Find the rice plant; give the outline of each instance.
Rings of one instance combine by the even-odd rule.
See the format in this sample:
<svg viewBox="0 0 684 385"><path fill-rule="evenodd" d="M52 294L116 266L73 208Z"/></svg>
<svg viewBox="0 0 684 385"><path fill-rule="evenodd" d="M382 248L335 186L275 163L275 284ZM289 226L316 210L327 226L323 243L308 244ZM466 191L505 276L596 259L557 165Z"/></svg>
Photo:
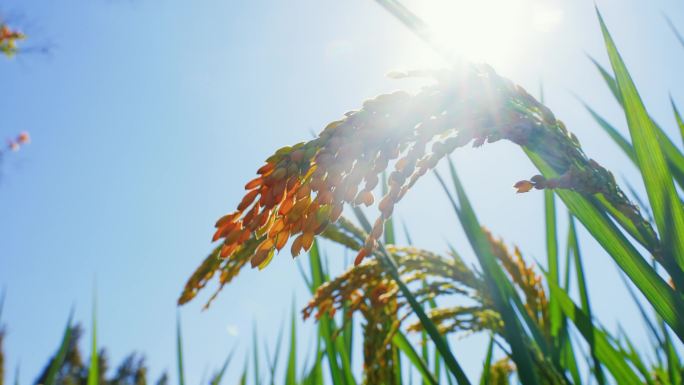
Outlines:
<svg viewBox="0 0 684 385"><path fill-rule="evenodd" d="M487 65L465 64L444 69L391 73L391 78L423 78L427 83L419 92L393 92L365 101L359 108L328 124L314 139L277 149L245 186L247 193L234 211L218 219L213 241L220 242L189 278L178 301L181 305L193 300L212 279L218 280L218 290L209 297L207 304L247 266L263 269L289 244L290 255L307 259L300 273L312 296L301 310L294 309L275 341L262 346L256 327L242 367L233 364L236 349L230 351L216 372L200 382L221 385L230 371L239 374L240 384L411 384L416 377L424 384L619 384L682 385L684 369L680 356L684 339L684 211L679 193L684 186L684 154L648 113L601 15L596 11L611 68L595 65L626 115L630 138L626 138L594 108L585 104L589 113L640 171L648 196L638 197L630 186L622 187L611 172L585 153L578 139L544 103ZM450 154L468 145L479 147L502 139L520 147L540 173L521 181L511 181L513 193L538 193L545 206L546 270L535 267L511 241L498 238L491 224L481 224ZM423 177L436 177L478 260L477 266L467 265L456 247L440 253L411 246L410 229L404 228L408 245L398 243L394 209ZM88 358L79 347L84 330L69 317L59 344L34 383L45 385L79 384L140 385L148 383L147 367L141 355L131 355L109 376L107 355L98 345L96 307L94 302ZM653 344L639 347L624 332L612 333L594 317L576 226L583 226L613 260L625 280L625 292L637 305ZM447 337L474 333L487 334L489 341L478 379L468 376ZM377 0L384 8L430 45L429 26L397 1ZM322 256L323 238L354 253L354 262L335 275ZM303 355L296 319L300 316L318 324L312 349ZM181 323L179 315L175 337L177 384L187 384ZM10 56L23 36L0 23L0 50ZM556 205L556 197L566 206L568 228L562 253ZM0 326L0 385L6 377L2 345L5 332ZM672 110L684 138L684 122L673 99ZM21 134L13 143L28 144L28 135ZM165 373L155 384L167 385L170 380ZM439 163L445 163L449 174L437 172ZM417 335L423 343L415 344L409 335ZM578 287L578 296L571 295L570 286ZM647 300L643 305L632 286Z"/></svg>
<svg viewBox="0 0 684 385"><path fill-rule="evenodd" d="M679 356L684 335L684 211L676 185L684 186L682 153L651 118L601 16L596 11L613 73L598 67L624 111L631 139L624 138L593 110L588 110L639 168L648 195L639 207L628 197L611 172L585 154L577 137L542 102L486 65L468 65L440 70L392 73L393 78L420 77L432 81L417 93L399 92L377 96L324 127L315 139L279 149L257 171L257 177L244 185L247 192L235 211L218 219L213 241L222 241L191 276L178 302L189 302L216 275L220 290L238 276L244 266L262 269L289 243L292 257L308 250L312 271L307 281L314 297L303 311L304 318L316 315L333 384L357 383L350 371L349 327L356 314L363 320L363 384L402 384L401 355L405 356L426 383L437 383L442 370L432 369L407 340L404 332L420 332L429 337L438 362L447 368L446 382L471 384L444 336L454 332L487 332L493 336L479 383L568 384L596 383L643 384L681 384L683 368ZM477 147L504 139L520 146L540 173L513 185L519 194L544 189L548 271L539 271L526 264L519 249L512 251L480 224L449 155L469 143ZM576 229L577 221L592 235L649 304L640 310L652 333L655 361L646 359L625 334L611 335L592 315ZM466 267L456 250L442 254L394 244L393 209L421 178L433 172L444 189L478 259L479 268ZM581 298L574 300L568 292L569 277L561 284L555 196L563 202L570 216L565 266L574 265ZM352 267L333 279L322 267L316 237L330 239L357 253ZM423 39L425 24L397 2L379 2ZM441 299L456 296L467 298L473 305L441 307ZM370 222L360 208L377 202L376 220ZM449 162L449 178L437 174L436 167L442 159ZM356 216L359 228L343 216L345 209ZM589 379L580 375L581 367L590 367ZM577 343L578 336L589 349L585 354ZM504 357L493 363L493 349ZM682 121L673 103L678 123Z"/></svg>

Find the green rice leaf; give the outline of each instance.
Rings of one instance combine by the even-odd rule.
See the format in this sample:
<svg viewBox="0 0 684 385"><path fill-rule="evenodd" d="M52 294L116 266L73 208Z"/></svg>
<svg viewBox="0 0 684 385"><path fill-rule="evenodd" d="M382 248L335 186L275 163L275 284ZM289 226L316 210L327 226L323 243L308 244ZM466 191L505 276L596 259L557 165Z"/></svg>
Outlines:
<svg viewBox="0 0 684 385"><path fill-rule="evenodd" d="M441 335L433 321L429 318L420 304L400 277L396 263L392 257L386 250L382 243L378 241L378 248L376 255L387 269L390 274L397 284L400 290L432 340L436 348L444 358L447 369L455 376L459 385L469 385L470 383L462 368L449 348L445 339ZM362 227L366 232L370 232L372 228L366 217L358 207L354 207L354 212Z"/></svg>
<svg viewBox="0 0 684 385"><path fill-rule="evenodd" d="M597 241L608 253L649 301L659 314L670 326L680 338L684 340L684 301L656 272L644 259L603 211L594 199L589 199L574 191L558 189L555 193L560 197L571 212L585 227ZM538 155L526 149L528 156L545 177L549 178L558 177L557 173Z"/></svg>
<svg viewBox="0 0 684 385"><path fill-rule="evenodd" d="M608 87L611 92L620 105L623 105L622 97L618 87L617 83L610 72L608 71L596 60L593 57L589 56L589 58L595 66L604 80Z"/></svg>
<svg viewBox="0 0 684 385"><path fill-rule="evenodd" d="M256 322L253 322L252 332L253 341L252 346L253 344L253 355L254 363L253 361L254 377L254 385L261 385L260 370L259 360L260 362L258 345L257 330Z"/></svg>
<svg viewBox="0 0 684 385"><path fill-rule="evenodd" d="M570 214L568 228L568 245L569 253L573 256L576 274L578 288L581 304L581 308L590 320L592 319L592 313L581 255L575 223L572 216ZM596 355L596 348L593 339L593 334L589 334L587 340L589 347L596 379L600 385L605 384L605 377L602 369L601 364Z"/></svg>
<svg viewBox="0 0 684 385"><path fill-rule="evenodd" d="M671 20L667 15L663 15L670 28L675 36L682 47L684 47L684 38L680 33Z"/></svg>
<svg viewBox="0 0 684 385"><path fill-rule="evenodd" d="M516 295L508 279L503 272L492 253L488 242L477 219L474 211L459 179L450 158L448 158L452 181L456 190L458 204L454 201L439 174L435 171L437 177L448 196L482 268L486 281L491 289L495 306L502 317L504 328L504 337L511 346L512 352L512 358L518 369L518 373L522 382L526 384L538 384L539 380L535 371L531 354L529 340L523 330L515 311L511 305L511 301L515 302ZM533 330L536 325L531 323ZM527 314L524 310L522 313Z"/></svg>
<svg viewBox="0 0 684 385"><path fill-rule="evenodd" d="M563 365L568 371L575 385L581 385L582 381L577 363L576 357L576 353L572 344L572 340L570 337L569 331L566 326L563 331L563 333L567 334L562 347L561 358ZM603 384L600 381L599 384Z"/></svg>
<svg viewBox="0 0 684 385"><path fill-rule="evenodd" d="M535 341L544 354L551 354L543 334L536 323L524 309L522 301L509 280L493 256L488 242L483 236L480 225L475 216L471 204L459 179L452 161L448 158L449 167L452 180L458 195L459 203L456 203L440 174L436 170L434 172L450 202L460 221L468 238L472 248L478 253L483 253L483 259L480 264L488 263L488 274L494 276L493 283L490 284L493 290L500 290L508 300L514 304ZM450 246L450 250L455 256L459 256L454 248ZM464 214L469 212L472 213L469 217Z"/></svg>
<svg viewBox="0 0 684 385"><path fill-rule="evenodd" d="M655 323L652 321L641 302L627 280L625 278L623 274L620 274L620 277L632 300L636 306L641 316L643 321L647 328L651 336L658 345L662 345L663 341L658 330Z"/></svg>
<svg viewBox="0 0 684 385"><path fill-rule="evenodd" d="M643 359L639 355L634 347L632 343L625 333L621 331L622 342L627 345L629 350L625 350L625 348L618 344L618 347L624 356L637 370L641 375L642 378L644 378L647 385L656 385L652 379L652 373L646 365Z"/></svg>
<svg viewBox="0 0 684 385"><path fill-rule="evenodd" d="M351 364L351 358L350 351L346 350L345 343L339 335L334 341L337 354L339 355L339 359L342 364L342 371L344 375L345 382L351 385L355 385L356 381L353 375ZM335 322L328 316L331 325L335 328Z"/></svg>
<svg viewBox="0 0 684 385"><path fill-rule="evenodd" d="M430 372L426 363L418 354L411 343L401 331L398 331L393 338L394 345L401 350L411 363L418 371L425 382L432 385L436 385L439 383Z"/></svg>
<svg viewBox="0 0 684 385"><path fill-rule="evenodd" d="M356 383L351 368L350 356L344 342L338 339L333 339L333 333L336 327L334 320L327 315L323 315L319 321L319 335L325 345L325 349L328 360L331 377L334 385L353 385ZM320 286L326 280L321 261L320 249L317 241L314 242L309 252L309 257L313 289L312 292ZM342 368L339 367L338 356L342 362Z"/></svg>
<svg viewBox="0 0 684 385"><path fill-rule="evenodd" d="M649 116L656 131L658 140L662 148L663 153L666 158L672 174L679 186L684 188L684 154L676 147L672 141L657 123ZM592 58L590 58L599 71L611 91L624 111L625 106L617 82L597 61Z"/></svg>
<svg viewBox="0 0 684 385"><path fill-rule="evenodd" d="M585 103L581 102L592 117L599 125L623 151L632 162L637 165L636 155L633 148L631 144L614 126L609 123L600 115L594 110Z"/></svg>
<svg viewBox="0 0 684 385"><path fill-rule="evenodd" d="M553 295L557 296L561 308L564 314L572 321L586 341L594 345L596 356L606 367L620 385L639 385L643 383L641 379L626 362L619 351L612 346L607 337L606 333L595 327L592 320L578 307L573 302L567 294L558 286L554 282L548 281L549 287Z"/></svg>
<svg viewBox="0 0 684 385"><path fill-rule="evenodd" d="M684 122L680 113L671 95L670 96L670 100L676 122L680 131L680 134L682 138L683 143L684 141Z"/></svg>
<svg viewBox="0 0 684 385"><path fill-rule="evenodd" d="M210 382L210 385L220 385L222 379L225 374L228 367L231 361L236 349L234 348L233 348L227 357L222 366L219 372L214 375Z"/></svg>
<svg viewBox="0 0 684 385"><path fill-rule="evenodd" d="M247 359L246 358L244 368L242 374L240 378L240 385L246 385L247 383L248 366L249 360ZM246 356L247 358L247 353Z"/></svg>
<svg viewBox="0 0 684 385"><path fill-rule="evenodd" d="M490 384L491 369L491 365L493 360L494 336L492 335L489 342L483 366L483 368L480 380L480 385L486 385Z"/></svg>
<svg viewBox="0 0 684 385"><path fill-rule="evenodd" d="M88 370L87 385L98 385L99 375L99 363L97 347L97 307L96 296L94 293L93 298L92 320L91 343L91 353L89 369Z"/></svg>
<svg viewBox="0 0 684 385"><path fill-rule="evenodd" d="M671 174L659 140L659 132L647 112L638 92L597 8L597 13L604 37L605 43L622 99L633 145L652 209L656 224L661 236L666 258L673 258L681 269L684 269L684 211L674 187Z"/></svg>
<svg viewBox="0 0 684 385"><path fill-rule="evenodd" d="M285 381L285 385L294 385L297 383L296 376L296 359L297 355L296 336L296 325L294 303L293 305L291 317L290 334L290 346L287 365Z"/></svg>
<svg viewBox="0 0 684 385"><path fill-rule="evenodd" d="M545 210L547 265L549 273L549 278L559 285L560 280L558 252L557 226L556 221L556 212L554 194L552 190L544 190L544 206ZM554 300L554 296L551 296L549 302L551 329L551 334L553 338L558 338L562 325L562 314L558 305Z"/></svg>
<svg viewBox="0 0 684 385"><path fill-rule="evenodd" d="M393 368L395 379L396 377L396 385L403 385L402 364L402 358L403 356L400 350L394 346L392 350L392 358L395 364Z"/></svg>
<svg viewBox="0 0 684 385"><path fill-rule="evenodd" d="M180 314L177 312L176 349L177 347L177 361L178 377L179 385L185 385L185 377L183 363L183 351L182 342L181 327Z"/></svg>
<svg viewBox="0 0 684 385"><path fill-rule="evenodd" d="M279 360L284 329L283 324L281 324L276 341L276 345L275 346L273 355L274 355L273 359L271 360L269 353L268 347L265 349L267 361L270 371L271 385L275 385L275 373L277 366Z"/></svg>
<svg viewBox="0 0 684 385"><path fill-rule="evenodd" d="M304 379L301 383L303 385L316 385L324 383L322 368L321 363L323 358L324 352L320 349L320 345L317 340L316 349L314 357L314 364L306 375Z"/></svg>
<svg viewBox="0 0 684 385"><path fill-rule="evenodd" d="M649 116L656 133L657 138L672 174L679 186L684 188L684 154L676 147L672 141L657 123ZM610 75L598 62L590 58L597 68L611 91L622 108L625 109L625 105L623 101L623 97L619 89L617 80Z"/></svg>
<svg viewBox="0 0 684 385"><path fill-rule="evenodd" d="M67 323L60 345L56 354L53 358L47 373L44 385L55 385L56 381L57 375L65 360L68 349L71 342L71 338L73 330L72 322L73 318L73 310L72 310L68 319Z"/></svg>
<svg viewBox="0 0 684 385"><path fill-rule="evenodd" d="M663 324L662 327L664 339L663 344L663 349L665 352L667 360L667 366L669 379L672 384L682 384L682 378L684 375L684 370L679 356L677 350L674 345L670 337L669 332Z"/></svg>

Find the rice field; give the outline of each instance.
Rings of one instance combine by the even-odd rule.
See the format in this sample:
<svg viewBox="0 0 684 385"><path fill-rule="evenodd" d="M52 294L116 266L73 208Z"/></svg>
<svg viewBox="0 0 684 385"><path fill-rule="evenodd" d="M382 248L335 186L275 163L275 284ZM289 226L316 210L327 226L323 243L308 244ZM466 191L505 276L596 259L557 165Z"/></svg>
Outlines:
<svg viewBox="0 0 684 385"><path fill-rule="evenodd" d="M675 385L684 384L684 208L680 194L684 186L684 157L679 140L684 140L684 122L674 99L670 106L683 138L672 139L651 116L619 50L619 44L597 8L596 15L610 68L590 58L624 114L630 137L626 137L592 106L584 105L596 124L627 157L640 174L647 194L641 196L615 178L623 171L604 168L543 100L485 64L458 62L444 52L452 67L389 73L395 79L420 79L425 85L416 91L393 91L367 100L324 127L310 140L278 148L261 164L254 164L255 178L246 182L244 198L215 222L214 246L189 276L178 299L179 306L199 300L208 308L225 287L240 279L244 269L268 269L274 258L296 258L302 280L311 293L307 304L283 316L288 319L275 340L261 344L256 327L248 349L226 351L206 378L187 380L183 366L195 358L185 355L180 316L177 320L175 377L179 383L224 384L226 373L240 373L240 384L459 384L622 384ZM486 153L488 144L502 141L521 149L539 173L510 183L513 192L538 195L544 206L545 259L539 264L511 240L497 237L494 223L482 223L452 155L471 145ZM73 318L68 319L60 342L35 384L169 384L168 373L152 380L142 354L132 354L117 367L113 367L98 342L96 300L88 336ZM595 317L577 229L585 230L611 259L623 279L624 293L638 307L650 344L636 344L630 335L607 328ZM422 249L411 243L411 228L392 215L415 186L432 177L437 180L450 205L442 209L457 219L469 245L451 245L447 251ZM489 341L476 378L462 366L451 335L483 334ZM431 38L428 24L397 1L377 0L384 10L427 44L439 48ZM9 56L15 55L24 35L3 25L0 34L0 50ZM341 272L330 268L328 249L347 251L352 257ZM313 348L304 346L297 319L301 318L316 326ZM0 328L0 385L13 375L4 367L3 332ZM28 134L22 132L10 146L29 143ZM467 263L462 254L473 251L478 264ZM674 35L681 40L676 24L666 20Z"/></svg>

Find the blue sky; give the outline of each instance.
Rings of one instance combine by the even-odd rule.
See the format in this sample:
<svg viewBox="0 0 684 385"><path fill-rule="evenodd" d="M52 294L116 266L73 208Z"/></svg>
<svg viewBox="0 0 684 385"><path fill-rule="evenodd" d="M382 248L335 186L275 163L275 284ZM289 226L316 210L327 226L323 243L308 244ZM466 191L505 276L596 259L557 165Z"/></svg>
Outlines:
<svg viewBox="0 0 684 385"><path fill-rule="evenodd" d="M93 282L97 282L99 338L116 363L133 349L147 354L153 380L167 368L175 382L175 301L186 278L211 248L209 243L215 218L232 210L242 195L242 186L275 148L309 138L311 133L378 93L417 86L384 78L389 70L444 66L440 59L371 0L294 0L290 1L66 0L60 2L5 0L0 7L6 18L29 34L27 45L51 47L49 55L27 54L0 62L2 85L0 138L8 138L23 130L31 131L33 143L5 159L0 187L0 285L8 290L3 320L7 325L8 372L21 365L21 384L31 383L57 345L71 307L77 320L89 323ZM587 154L642 190L641 183L628 161L591 120L572 94L579 95L623 130L625 120L586 55L607 64L592 1L531 0L489 1L474 9L467 1L406 1L435 25L440 37L467 56L488 61L501 73L536 93L543 81L547 103L579 138ZM295 298L298 309L309 299L294 262L284 252L264 272L247 271L219 297L210 310L201 313L201 300L181 309L190 383L198 383L205 370L217 367L232 347L248 348L254 321L263 339L273 341ZM682 64L684 53L664 21L663 12L684 30L684 4L674 0L606 0L597 2L652 115L674 136L676 132L667 94L684 104ZM509 143L497 143L478 150L461 150L454 156L482 223L533 258L544 260L542 193L515 194L511 184L537 173L521 151ZM446 200L434 181L427 177L402 202L397 215L407 223L418 246L444 251L447 240L473 258L454 216L444 211ZM611 329L619 322L640 339L641 325L609 258L582 232L582 245L597 315ZM479 372L482 339L453 340L457 355L472 374ZM313 322L303 323L301 346L309 346ZM330 252L334 267L342 269L342 255ZM242 365L242 357L234 363L231 380ZM515 4L497 12L502 3Z"/></svg>

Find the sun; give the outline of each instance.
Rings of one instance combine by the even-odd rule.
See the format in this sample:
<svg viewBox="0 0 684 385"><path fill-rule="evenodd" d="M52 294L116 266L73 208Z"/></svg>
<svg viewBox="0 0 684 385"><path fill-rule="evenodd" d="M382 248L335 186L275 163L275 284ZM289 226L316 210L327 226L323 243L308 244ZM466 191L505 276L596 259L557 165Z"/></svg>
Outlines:
<svg viewBox="0 0 684 385"><path fill-rule="evenodd" d="M423 0L410 3L412 9L429 25L432 42L441 49L468 61L485 62L495 65L509 64L521 60L525 54L527 46L539 40L540 34L551 33L562 20L563 14L559 8L553 6L553 1L528 0Z"/></svg>

